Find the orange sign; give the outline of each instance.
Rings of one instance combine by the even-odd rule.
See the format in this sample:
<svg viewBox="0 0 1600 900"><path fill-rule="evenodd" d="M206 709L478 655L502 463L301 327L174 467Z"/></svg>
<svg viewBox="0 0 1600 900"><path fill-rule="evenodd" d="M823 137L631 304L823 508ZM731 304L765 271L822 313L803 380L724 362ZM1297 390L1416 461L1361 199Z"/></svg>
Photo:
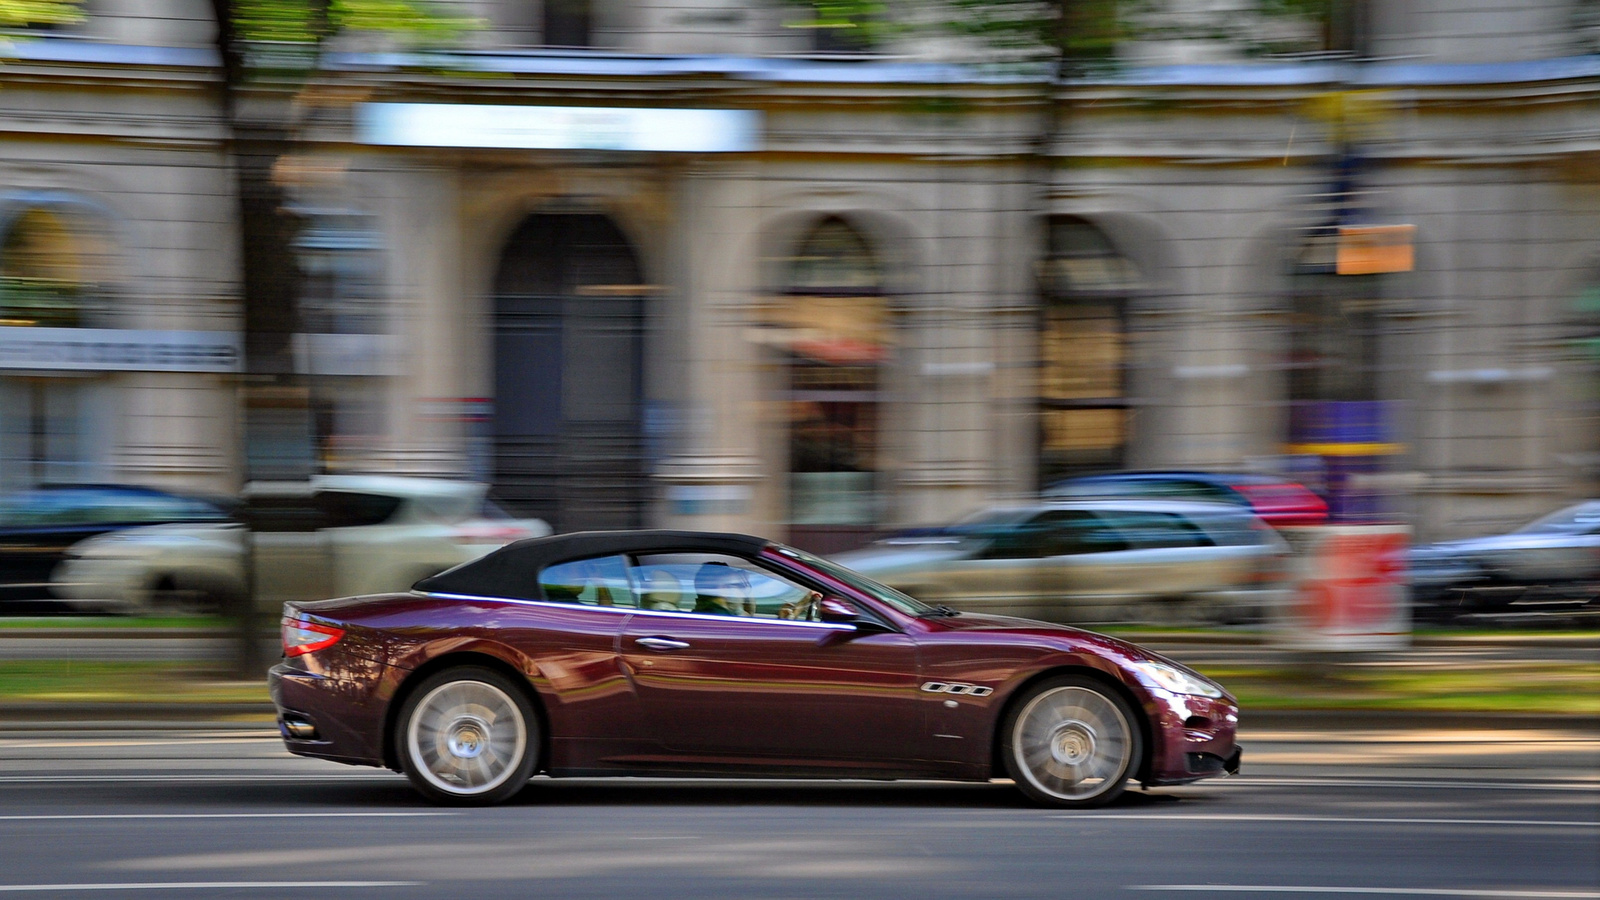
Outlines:
<svg viewBox="0 0 1600 900"><path fill-rule="evenodd" d="M1408 272L1414 269L1414 225L1372 225L1368 226L1340 226L1336 259L1336 273L1340 275L1354 275Z"/></svg>

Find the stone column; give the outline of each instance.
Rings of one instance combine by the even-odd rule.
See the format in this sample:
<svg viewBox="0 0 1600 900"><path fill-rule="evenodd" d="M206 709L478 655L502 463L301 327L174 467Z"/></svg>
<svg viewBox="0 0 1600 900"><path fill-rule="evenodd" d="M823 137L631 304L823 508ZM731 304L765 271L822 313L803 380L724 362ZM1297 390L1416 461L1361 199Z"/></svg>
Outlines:
<svg viewBox="0 0 1600 900"><path fill-rule="evenodd" d="M770 496L775 487L757 452L762 422L757 351L744 334L747 312L759 289L758 241L752 231L759 226L759 184L743 165L709 160L684 167L676 195L676 213L661 304L667 313L651 323L646 399L653 409L672 411L662 416L658 434L668 451L652 473L660 488L655 520L666 527L700 530L728 530L772 534L775 523L761 511L773 508Z"/></svg>

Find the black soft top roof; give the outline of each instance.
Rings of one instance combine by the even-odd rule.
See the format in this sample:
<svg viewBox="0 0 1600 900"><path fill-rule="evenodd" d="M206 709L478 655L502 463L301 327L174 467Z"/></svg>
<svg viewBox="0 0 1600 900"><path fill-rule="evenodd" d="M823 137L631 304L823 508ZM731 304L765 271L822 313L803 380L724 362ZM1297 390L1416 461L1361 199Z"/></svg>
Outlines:
<svg viewBox="0 0 1600 900"><path fill-rule="evenodd" d="M752 556L772 543L766 539L742 534L655 530L640 531L579 532L513 542L481 558L419 581L412 588L417 591L515 599L542 599L537 576L545 567L565 561L626 553L659 552L705 552Z"/></svg>

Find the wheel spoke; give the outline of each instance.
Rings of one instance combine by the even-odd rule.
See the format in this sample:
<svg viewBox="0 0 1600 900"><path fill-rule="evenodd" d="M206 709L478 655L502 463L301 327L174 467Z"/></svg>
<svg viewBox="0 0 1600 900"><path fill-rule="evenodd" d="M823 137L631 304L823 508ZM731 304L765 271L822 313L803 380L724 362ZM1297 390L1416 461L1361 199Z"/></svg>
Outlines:
<svg viewBox="0 0 1600 900"><path fill-rule="evenodd" d="M1132 760L1132 728L1119 708L1107 697L1087 687L1064 686L1050 689L1030 700L1020 713L1013 729L1012 750L1022 773L1037 789L1064 800L1088 800L1115 787Z"/></svg>
<svg viewBox="0 0 1600 900"><path fill-rule="evenodd" d="M498 686L475 680L460 680L441 685L422 698L412 712L407 735L408 752L417 765L419 774L439 791L461 795L481 793L497 787L516 770L528 749L527 726L518 705Z"/></svg>

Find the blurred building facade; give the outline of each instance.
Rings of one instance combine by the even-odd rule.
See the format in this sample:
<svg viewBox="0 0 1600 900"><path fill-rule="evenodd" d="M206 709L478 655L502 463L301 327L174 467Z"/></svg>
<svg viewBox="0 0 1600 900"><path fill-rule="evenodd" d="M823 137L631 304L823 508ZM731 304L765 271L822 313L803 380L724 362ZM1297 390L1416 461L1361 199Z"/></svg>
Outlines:
<svg viewBox="0 0 1600 900"><path fill-rule="evenodd" d="M210 8L204 2L162 1L98 4L85 23L26 34L7 42L0 66L0 320L0 491L42 482L139 482L172 488L216 490L230 486L235 476L234 376L240 355L233 197L217 100Z"/></svg>
<svg viewBox="0 0 1600 900"><path fill-rule="evenodd" d="M647 525L755 531L830 550L892 525L941 521L1080 470L1115 467L1278 468L1330 492L1345 515L1404 514L1431 536L1489 530L1596 492L1600 421L1593 345L1600 266L1600 75L1577 0L1529 0L1484 10L1436 0L1357 4L1365 13L1328 30L1324 54L1244 63L1204 41L1162 41L1133 46L1120 73L1053 89L1013 72L969 67L971 47L933 40L862 49L844 29L807 28L801 8L767 3L460 3L491 25L469 35L470 52L386 53L350 40L293 100L298 149L279 166L300 216L306 331L296 347L317 402L318 453L329 468L465 474L491 481L503 502L567 529ZM123 236L119 251L163 269L128 273L114 308L173 329L225 328L234 309L221 148L200 138L210 114L164 85L139 129L167 120L186 135L105 137L73 163L8 135L0 188L95 196L138 229L173 235L159 254ZM224 375L94 375L144 392L120 412L119 434L161 434L163 454L119 436L107 478L167 479L177 460L224 488L234 478ZM124 158L151 169L158 157L174 168L110 200L92 192ZM172 67L123 60L105 73L147 85ZM93 46L96 34L53 36L33 48ZM0 106L25 102L8 84Z"/></svg>

